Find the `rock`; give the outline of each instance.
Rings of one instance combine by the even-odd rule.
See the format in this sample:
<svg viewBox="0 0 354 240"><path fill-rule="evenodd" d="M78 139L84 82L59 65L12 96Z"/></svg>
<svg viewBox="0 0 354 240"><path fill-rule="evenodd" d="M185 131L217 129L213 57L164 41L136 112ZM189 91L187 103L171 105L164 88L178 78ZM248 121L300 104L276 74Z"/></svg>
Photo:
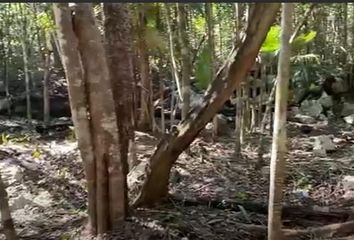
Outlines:
<svg viewBox="0 0 354 240"><path fill-rule="evenodd" d="M341 113L340 112L342 118L343 117L344 117L354 114L354 103L350 103L344 102L342 106Z"/></svg>
<svg viewBox="0 0 354 240"><path fill-rule="evenodd" d="M327 94L328 93L323 92L321 96L318 100L319 102L322 106L324 108L328 109L332 107L333 106L333 102L332 97Z"/></svg>
<svg viewBox="0 0 354 240"><path fill-rule="evenodd" d="M330 152L336 150L336 146L333 142L330 136L326 135L315 136L315 138L313 152L316 155L321 156L325 156L327 152Z"/></svg>
<svg viewBox="0 0 354 240"><path fill-rule="evenodd" d="M270 166L265 166L261 168L261 173L263 177L263 178L268 179L270 175Z"/></svg>
<svg viewBox="0 0 354 240"><path fill-rule="evenodd" d="M344 176L342 182L343 188L346 192L349 191L354 190L354 176L346 175L348 176Z"/></svg>
<svg viewBox="0 0 354 240"><path fill-rule="evenodd" d="M232 131L228 124L227 118L222 114L217 114L216 117L213 118L212 122L210 122L206 125L205 129L207 130L211 130L215 128L215 120L217 125L218 129L216 129L217 135L220 136L229 135Z"/></svg>
<svg viewBox="0 0 354 240"><path fill-rule="evenodd" d="M31 200L33 196L32 196L29 194L24 194L26 195L21 195L15 198L11 199L10 200L9 205L10 203L10 209L11 211L15 211L19 209L23 209L24 207L28 205L33 206L34 204L35 203Z"/></svg>
<svg viewBox="0 0 354 240"><path fill-rule="evenodd" d="M322 105L316 100L306 100L301 103L300 111L301 109L302 114L313 117L313 118L317 118L322 113L323 109Z"/></svg>
<svg viewBox="0 0 354 240"><path fill-rule="evenodd" d="M343 118L346 123L353 125L354 123L354 114L347 116Z"/></svg>
<svg viewBox="0 0 354 240"><path fill-rule="evenodd" d="M348 191L346 191L342 197L344 198L342 199L349 200L353 200L354 198L354 191L352 190Z"/></svg>
<svg viewBox="0 0 354 240"><path fill-rule="evenodd" d="M313 117L305 115L300 114L296 114L298 115L295 115L295 120L301 123L307 124L311 124L316 123L316 121Z"/></svg>

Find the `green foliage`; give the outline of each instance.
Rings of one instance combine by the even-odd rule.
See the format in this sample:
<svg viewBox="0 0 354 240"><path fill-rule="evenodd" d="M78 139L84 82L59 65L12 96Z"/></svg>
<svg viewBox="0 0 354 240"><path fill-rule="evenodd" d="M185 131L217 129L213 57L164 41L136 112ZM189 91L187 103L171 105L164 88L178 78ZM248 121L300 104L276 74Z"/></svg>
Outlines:
<svg viewBox="0 0 354 240"><path fill-rule="evenodd" d="M196 86L200 89L205 89L208 87L211 77L211 57L210 48L206 44L201 52L198 56L196 64L195 73L195 77L197 82Z"/></svg>
<svg viewBox="0 0 354 240"><path fill-rule="evenodd" d="M281 27L278 25L276 25L271 27L267 34L265 41L263 43L260 51L266 53L270 53L274 52L279 51L280 47L280 41ZM308 43L314 40L318 32L314 31L310 31L310 32L302 34L295 38L294 42L292 44L293 48L302 48Z"/></svg>
<svg viewBox="0 0 354 240"><path fill-rule="evenodd" d="M22 135L18 136L11 135L6 133L2 133L0 137L0 144L17 143L29 143L31 141L31 137L27 134Z"/></svg>
<svg viewBox="0 0 354 240"><path fill-rule="evenodd" d="M55 28L54 22L50 16L45 12L40 12L36 17L37 23L40 28L46 32L49 31L53 31Z"/></svg>
<svg viewBox="0 0 354 240"><path fill-rule="evenodd" d="M280 47L280 39L281 27L278 25L274 26L272 26L268 32L265 40L263 43L261 48L260 51L268 53L277 51Z"/></svg>
<svg viewBox="0 0 354 240"><path fill-rule="evenodd" d="M42 150L37 147L36 148L32 150L31 156L36 159L39 159L42 155L43 154Z"/></svg>
<svg viewBox="0 0 354 240"><path fill-rule="evenodd" d="M10 140L10 136L8 134L4 133L2 133L1 136L0 140L0 144L7 144Z"/></svg>

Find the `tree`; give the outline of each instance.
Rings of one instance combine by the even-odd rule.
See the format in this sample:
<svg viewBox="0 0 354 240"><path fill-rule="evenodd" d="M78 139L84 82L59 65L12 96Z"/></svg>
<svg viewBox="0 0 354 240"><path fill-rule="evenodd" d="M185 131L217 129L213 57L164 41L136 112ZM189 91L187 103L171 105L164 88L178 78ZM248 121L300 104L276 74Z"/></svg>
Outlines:
<svg viewBox="0 0 354 240"><path fill-rule="evenodd" d="M276 91L275 108L275 113L271 159L270 188L269 199L268 222L268 240L276 240L283 239L281 228L281 219L282 197L283 183L285 168L285 158L287 150L286 118L287 108L288 92L290 69L290 53L291 55L290 39L292 32L292 16L294 8L293 3L283 3L281 19L281 25L282 29L281 38L281 46L278 63L278 71Z"/></svg>
<svg viewBox="0 0 354 240"><path fill-rule="evenodd" d="M121 147L121 159L122 163L126 163L129 146L129 140L132 145L134 140L133 117L133 112L131 107L133 103L133 83L132 48L131 21L129 9L126 3L103 3L104 19L105 46L112 84L113 93L115 105L115 110L117 118L117 123L120 135L119 135ZM125 174L128 174L128 169L126 165L124 170Z"/></svg>
<svg viewBox="0 0 354 240"><path fill-rule="evenodd" d="M1 176L0 174L0 208L1 216L3 231L5 235L7 240L16 240L18 239L17 234L15 230L13 221L11 215L10 209L9 207L7 194L5 186Z"/></svg>
<svg viewBox="0 0 354 240"><path fill-rule="evenodd" d="M138 22L137 26L138 36L137 42L138 48L138 61L140 77L140 109L139 128L145 131L149 131L154 130L153 114L152 97L153 96L152 89L152 84L150 75L149 64L149 58L147 46L145 37L146 35L146 18L145 13L144 4L138 4Z"/></svg>
<svg viewBox="0 0 354 240"><path fill-rule="evenodd" d="M180 154L191 144L198 134L211 119L238 86L245 77L252 66L262 43L263 42L280 6L278 3L269 4L257 3L255 9L252 13L252 17L247 28L245 40L236 53L236 49L233 49L226 64L220 70L206 92L204 99L203 104L192 109L174 131L161 140L149 162L149 165L146 170L146 176L145 181L139 195L135 201L134 205L152 205L159 201L163 200L168 195L168 185L170 170Z"/></svg>
<svg viewBox="0 0 354 240"><path fill-rule="evenodd" d="M182 100L183 103L182 108L182 120L185 119L190 109L190 83L191 67L190 58L189 54L190 50L187 32L186 21L186 13L185 4L181 3L177 3L177 16L178 34L178 38L181 51L181 78Z"/></svg>
<svg viewBox="0 0 354 240"><path fill-rule="evenodd" d="M116 113L112 90L112 82L109 69L101 36L95 22L91 4L87 3L78 4L74 6L75 15L72 15L68 4L64 3L54 4L54 11L59 41L63 56L63 63L68 82L71 110L80 152L83 159L88 188L88 196L89 234L101 234L119 225L126 215L126 187L125 164L122 157Z"/></svg>

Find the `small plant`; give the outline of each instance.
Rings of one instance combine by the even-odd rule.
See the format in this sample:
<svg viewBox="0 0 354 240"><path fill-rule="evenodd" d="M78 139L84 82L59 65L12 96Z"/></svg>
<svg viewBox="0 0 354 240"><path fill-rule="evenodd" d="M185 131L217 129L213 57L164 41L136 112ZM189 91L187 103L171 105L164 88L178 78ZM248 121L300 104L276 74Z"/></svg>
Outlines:
<svg viewBox="0 0 354 240"><path fill-rule="evenodd" d="M2 133L1 136L0 140L0 144L5 144L9 143L10 139L10 135L5 133Z"/></svg>
<svg viewBox="0 0 354 240"><path fill-rule="evenodd" d="M33 158L38 159L42 156L43 153L42 150L41 150L37 147L32 151L31 155Z"/></svg>

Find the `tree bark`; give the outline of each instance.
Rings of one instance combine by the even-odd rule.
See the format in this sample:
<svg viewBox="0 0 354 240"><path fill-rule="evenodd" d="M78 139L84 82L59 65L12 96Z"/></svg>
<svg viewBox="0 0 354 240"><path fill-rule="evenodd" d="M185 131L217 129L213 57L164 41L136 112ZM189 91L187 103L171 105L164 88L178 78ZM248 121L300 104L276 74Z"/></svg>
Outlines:
<svg viewBox="0 0 354 240"><path fill-rule="evenodd" d="M178 36L179 43L180 45L182 62L181 63L181 79L182 87L181 85L182 93L182 120L185 119L190 109L190 82L191 68L189 52L190 52L190 46L187 33L186 22L186 11L184 3L177 3L177 14Z"/></svg>
<svg viewBox="0 0 354 240"><path fill-rule="evenodd" d="M92 4L83 4L78 4L75 9L74 24L75 32L79 40L79 46L82 62L85 70L85 74L89 95L90 114L96 164L97 188L97 230L98 234L106 232L112 228L119 226L119 223L126 217L126 202L125 189L126 185L125 180L123 160L120 155L121 143L119 140L117 121L109 71L101 35L96 25L94 15L92 9Z"/></svg>
<svg viewBox="0 0 354 240"><path fill-rule="evenodd" d="M270 176L270 185L268 219L268 240L279 240L283 239L281 228L282 224L281 219L283 185L285 169L285 158L287 150L286 118L290 69L290 61L291 49L289 41L292 33L292 17L294 9L293 3L283 3L282 6L281 25L282 29L281 36L281 46L278 63L278 70L275 107L275 117L273 135L273 139L271 157L271 163L270 167L271 171Z"/></svg>
<svg viewBox="0 0 354 240"><path fill-rule="evenodd" d="M70 102L73 113L73 121L77 132L79 147L84 163L86 176L88 183L89 207L89 229L91 234L100 234L105 233L120 224L126 216L126 185L124 164L122 154L121 145L112 90L112 81L108 67L105 51L100 33L95 23L95 19L92 10L92 4L77 4L73 9L76 14L72 16L68 4L54 4L55 16L61 48L64 56L63 61L69 85Z"/></svg>
<svg viewBox="0 0 354 240"><path fill-rule="evenodd" d="M126 176L128 173L127 158L129 150L129 142L133 143L134 139L133 118L132 106L133 102L133 85L134 81L133 76L132 53L131 20L128 5L125 3L104 3L103 9L104 13L104 21L106 49L107 58L109 67L113 90L113 94L115 102L115 109L117 118L117 122L121 147L121 161L124 168L124 181L125 187L124 198L127 199L127 189ZM126 210L129 206L125 206Z"/></svg>
<svg viewBox="0 0 354 240"><path fill-rule="evenodd" d="M253 65L256 57L268 31L275 18L276 14L279 9L280 4L276 3L270 4L257 3L250 22L246 32L246 37L244 42L240 47L236 55L236 49L233 49L226 64L220 70L216 76L216 79L212 82L207 91L202 105L195 107L188 113L186 117L173 132L160 141L155 152L149 161L149 165L146 170L146 178L139 195L134 203L135 206L144 205L152 205L168 196L168 183L170 170L180 154L190 145L202 129L211 119L233 92L235 88L239 86L240 82L246 77L249 70Z"/></svg>
<svg viewBox="0 0 354 240"><path fill-rule="evenodd" d="M0 177L0 208L3 231L7 240L17 240L18 238L17 234L15 230L13 221L12 219L10 210L8 202L8 198L6 190L6 188L2 179L1 174Z"/></svg>
<svg viewBox="0 0 354 240"><path fill-rule="evenodd" d="M84 163L84 166L88 191L88 213L89 221L88 226L92 228L88 230L95 235L96 229L96 167L92 140L92 136L90 122L88 118L88 99L85 91L86 85L83 75L84 74L78 49L78 40L73 30L73 23L70 9L66 3L60 3L58 4L54 4L54 13L60 47L63 55L62 59L68 83L69 96L72 118L75 128L75 133L77 137L79 150Z"/></svg>
<svg viewBox="0 0 354 240"><path fill-rule="evenodd" d="M138 25L138 41L137 39L139 57L138 58L139 63L140 81L140 109L139 128L144 131L149 131L153 130L153 121L151 113L152 113L152 97L153 93L151 92L152 88L151 78L149 72L149 56L147 50L147 46L145 40L145 36L146 20L144 6L143 4L139 4L138 17L139 18Z"/></svg>

